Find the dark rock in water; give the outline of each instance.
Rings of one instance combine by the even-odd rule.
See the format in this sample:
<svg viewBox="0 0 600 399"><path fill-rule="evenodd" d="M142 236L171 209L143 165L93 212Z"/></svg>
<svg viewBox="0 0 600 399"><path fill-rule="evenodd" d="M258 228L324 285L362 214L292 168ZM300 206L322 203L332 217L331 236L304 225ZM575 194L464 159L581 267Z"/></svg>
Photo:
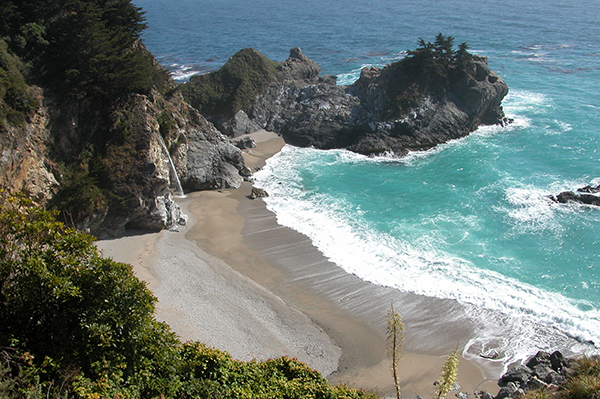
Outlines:
<svg viewBox="0 0 600 399"><path fill-rule="evenodd" d="M323 149L344 148L363 154L380 154L388 152L403 156L407 151L428 149L438 144L467 135L481 125L502 124L507 123L500 103L508 92L508 87L500 77L488 68L486 57L473 56L464 64L449 62L444 73L420 64L417 56L380 68L375 67L363 69L359 80L350 86L337 86L335 77L327 76L319 77L320 68L302 53L299 48L293 48L288 59L277 66L273 72L264 56L245 51L254 58L236 56L236 66L245 59L244 69L247 76L260 76L260 87L250 93L238 94L245 99L254 98L250 106L234 109L233 102L243 103L234 96L230 103L211 108L191 98L192 105L198 104L203 114L223 131L232 136L254 129L262 128L280 133L288 143L300 146L312 146ZM191 80L182 92L189 95L208 92L205 88L222 79L223 72ZM230 71L233 67L229 63L222 68Z"/></svg>
<svg viewBox="0 0 600 399"><path fill-rule="evenodd" d="M577 191L582 193L586 193L593 194L600 193L600 185L593 187L589 185L588 186L581 188L580 187Z"/></svg>
<svg viewBox="0 0 600 399"><path fill-rule="evenodd" d="M263 189L253 187L251 193L249 197L251 199L264 198L269 196L267 192Z"/></svg>
<svg viewBox="0 0 600 399"><path fill-rule="evenodd" d="M559 194L555 196L550 196L550 199L558 203L566 204L573 203L589 205L596 206L600 206L600 196L594 194L600 192L600 186L596 187L587 186L577 190L578 194L571 191L566 191Z"/></svg>
<svg viewBox="0 0 600 399"><path fill-rule="evenodd" d="M498 385L502 387L506 386L510 383L515 383L519 386L523 385L530 379L533 374L533 370L526 366L522 365L518 365L510 370L502 376L498 383Z"/></svg>

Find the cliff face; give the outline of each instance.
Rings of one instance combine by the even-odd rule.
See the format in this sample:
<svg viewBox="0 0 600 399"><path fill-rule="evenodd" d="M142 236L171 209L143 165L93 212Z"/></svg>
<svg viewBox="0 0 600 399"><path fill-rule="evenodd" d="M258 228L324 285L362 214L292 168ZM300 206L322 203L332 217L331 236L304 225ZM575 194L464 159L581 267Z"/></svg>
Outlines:
<svg viewBox="0 0 600 399"><path fill-rule="evenodd" d="M320 68L296 47L291 52L289 59L279 65L276 73L250 106L240 110L226 122L217 121L224 132L234 136L262 128L280 133L288 143L300 146L312 146L325 149L342 148L365 154L392 152L403 156L407 151L427 149L449 140L465 136L483 124L506 124L501 102L508 92L508 87L500 77L490 70L485 57L473 56L459 67L453 66L441 71L428 72L425 67L417 66L402 61L383 68L367 68L362 71L360 79L351 86L337 86L335 76L319 76Z"/></svg>
<svg viewBox="0 0 600 399"><path fill-rule="evenodd" d="M110 111L110 116L85 102L68 106L60 106L48 99L43 99L39 90L42 105L22 127L6 126L0 161L0 185L9 193L21 191L41 205L62 209L63 220L102 238L123 233L125 229L176 229L178 225L185 223L185 217L172 199L172 193L179 191L178 178L183 187L190 190L239 186L247 170L239 149L177 95L166 98L154 90L148 95L133 94ZM101 132L110 131L110 139L99 138Z"/></svg>

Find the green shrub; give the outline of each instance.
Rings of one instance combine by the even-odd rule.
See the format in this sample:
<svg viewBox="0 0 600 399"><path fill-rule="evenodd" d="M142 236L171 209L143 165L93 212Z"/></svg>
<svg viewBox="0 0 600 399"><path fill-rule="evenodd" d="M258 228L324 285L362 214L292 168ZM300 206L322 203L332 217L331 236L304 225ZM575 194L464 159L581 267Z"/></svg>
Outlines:
<svg viewBox="0 0 600 399"><path fill-rule="evenodd" d="M222 116L232 117L238 110L247 110L262 90L274 79L278 63L270 60L256 50L249 48L241 50L229 59L227 63L218 71L207 74L193 76L188 83L184 84L181 90L184 97L192 106L196 108L204 115L214 120Z"/></svg>

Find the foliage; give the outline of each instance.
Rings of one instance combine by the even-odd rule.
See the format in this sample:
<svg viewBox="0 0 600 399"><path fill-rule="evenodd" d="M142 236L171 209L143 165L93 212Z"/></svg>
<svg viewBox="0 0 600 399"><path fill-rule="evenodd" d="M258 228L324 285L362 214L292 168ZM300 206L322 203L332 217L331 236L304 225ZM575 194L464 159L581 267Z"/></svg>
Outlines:
<svg viewBox="0 0 600 399"><path fill-rule="evenodd" d="M468 46L465 42L458 46L458 50L454 50L454 38L440 33L436 37L434 43L428 42L421 38L418 42L418 48L414 50L408 50L408 55L404 59L386 66L383 72L388 80L387 104L384 110L384 118L391 118L399 116L404 112L420 103L423 96L427 94L442 94L446 92L453 82L463 76L473 73L473 57L468 51Z"/></svg>
<svg viewBox="0 0 600 399"><path fill-rule="evenodd" d="M453 386L457 379L458 375L459 358L458 347L455 347L447 357L442 369L440 380L438 383L438 388L436 394L436 399L442 399L451 391Z"/></svg>
<svg viewBox="0 0 600 399"><path fill-rule="evenodd" d="M38 100L35 95L34 90L26 84L24 73L25 68L19 58L13 55L8 52L8 47L5 41L0 40L0 130L5 123L12 125L20 126L24 124L27 116L33 113L40 105Z"/></svg>
<svg viewBox="0 0 600 399"><path fill-rule="evenodd" d="M232 117L237 111L248 109L256 97L274 78L278 64L253 49L243 49L230 58L222 68L215 72L203 75L195 75L182 88L182 93L187 101L204 115L212 119L224 116Z"/></svg>
<svg viewBox="0 0 600 399"><path fill-rule="evenodd" d="M63 100L78 100L84 97L110 101L132 92L147 93L152 85L164 85L167 75L154 65L151 57L139 43L140 34L145 27L143 13L128 0L71 0L51 1L29 0L25 1L5 0L0 9L0 37L6 38L8 50L29 63L32 81L56 92Z"/></svg>
<svg viewBox="0 0 600 399"><path fill-rule="evenodd" d="M388 352L391 362L392 373L395 386L397 399L401 399L401 390L399 382L398 369L398 363L401 356L403 344L404 336L403 337L404 327L400 315L394 311L393 304L388 312L387 317L387 330Z"/></svg>
<svg viewBox="0 0 600 399"><path fill-rule="evenodd" d="M60 218L74 227L76 221L82 220L104 209L111 195L105 183L107 171L100 155L93 146L88 145L79 153L74 161L67 165L61 165L61 171L62 179L60 189L52 199L49 205L50 209L60 210L62 214Z"/></svg>
<svg viewBox="0 0 600 399"><path fill-rule="evenodd" d="M54 214L33 206L30 200L19 196L0 199L0 397L8 398L217 398L374 398L371 394L341 386L333 387L320 374L294 359L284 358L248 363L233 360L229 354L198 343L181 344L166 324L157 322L153 315L156 300L141 281L134 276L131 267L102 257L96 248L92 237L66 227L54 219Z"/></svg>
<svg viewBox="0 0 600 399"><path fill-rule="evenodd" d="M419 47L417 49L408 51L408 55L405 59L401 61L403 67L406 72L415 74L428 75L430 80L437 81L448 79L451 73L457 70L465 70L472 59L472 55L468 51L468 44L462 43L456 52L453 48L455 39L451 36L445 36L439 32L433 44L420 38L418 42Z"/></svg>
<svg viewBox="0 0 600 399"><path fill-rule="evenodd" d="M600 358L584 356L576 361L573 367L573 375L569 378L567 382L562 385L560 392L562 399L585 399L596 398L600 396Z"/></svg>

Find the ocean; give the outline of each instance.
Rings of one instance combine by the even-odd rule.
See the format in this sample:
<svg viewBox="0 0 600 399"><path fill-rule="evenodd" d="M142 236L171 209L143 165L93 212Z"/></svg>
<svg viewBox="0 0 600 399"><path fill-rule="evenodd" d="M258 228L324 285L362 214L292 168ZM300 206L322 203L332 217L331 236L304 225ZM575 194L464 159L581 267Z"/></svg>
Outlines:
<svg viewBox="0 0 600 399"><path fill-rule="evenodd" d="M339 84L349 84L358 78L361 67L386 64L402 58L422 38L431 42L439 32L455 37L455 44L467 42L471 52L489 57L489 66L505 80L511 91L503 103L505 112L515 122L505 127L482 127L468 137L401 158L361 156L344 150L325 151L287 146L256 174L256 184L271 193L265 200L279 222L306 235L325 256L348 272L374 283L430 297L446 298L500 312L513 318L556 329L576 339L586 351L597 352L600 345L600 209L581 205L558 205L548 196L600 182L600 1L532 0L422 0L335 0L331 1L299 0L134 0L145 11L149 27L142 36L147 47L179 82L193 75L218 69L238 50L252 46L273 60L286 60L292 47L300 46L304 54L319 64L324 74L337 74ZM561 349L550 339L525 343L525 351Z"/></svg>

